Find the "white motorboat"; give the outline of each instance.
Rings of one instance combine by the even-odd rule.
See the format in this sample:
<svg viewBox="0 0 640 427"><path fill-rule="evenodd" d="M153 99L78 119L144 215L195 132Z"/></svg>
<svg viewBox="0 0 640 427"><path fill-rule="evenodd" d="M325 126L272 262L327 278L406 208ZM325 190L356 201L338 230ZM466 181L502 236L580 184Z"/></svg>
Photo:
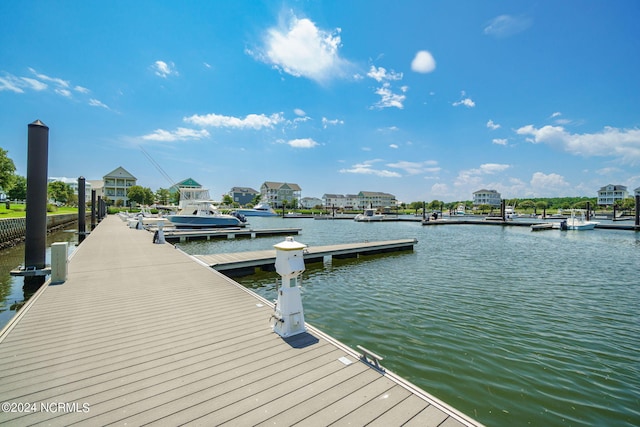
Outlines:
<svg viewBox="0 0 640 427"><path fill-rule="evenodd" d="M599 222L591 221L587 221L585 218L585 211L581 210L571 209L571 216L565 220L561 222L560 228L563 230L589 230L594 229ZM580 212L580 217L576 217L576 212Z"/></svg>
<svg viewBox="0 0 640 427"><path fill-rule="evenodd" d="M209 200L209 190L200 188L186 188L180 190L180 195L179 210L177 214L167 215L166 218L174 225L179 228L218 228L243 227L244 223L241 219L232 215L220 213L213 201Z"/></svg>
<svg viewBox="0 0 640 427"><path fill-rule="evenodd" d="M269 217L278 215L267 202L260 202L253 208L244 208L236 209L235 212L245 216L258 216Z"/></svg>
<svg viewBox="0 0 640 427"><path fill-rule="evenodd" d="M368 208L364 210L362 214L359 214L354 217L354 221L360 222L364 222L381 221L386 217L382 214L378 213L376 213L375 209L369 208Z"/></svg>

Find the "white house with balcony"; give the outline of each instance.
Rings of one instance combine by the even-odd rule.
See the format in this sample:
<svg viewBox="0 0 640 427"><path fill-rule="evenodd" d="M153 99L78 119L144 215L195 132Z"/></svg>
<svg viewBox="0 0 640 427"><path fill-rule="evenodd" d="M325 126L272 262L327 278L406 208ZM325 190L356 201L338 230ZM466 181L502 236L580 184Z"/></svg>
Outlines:
<svg viewBox="0 0 640 427"><path fill-rule="evenodd" d="M261 202L267 202L274 208L279 208L283 206L283 202L285 201L289 204L293 204L293 202L299 203L301 196L301 189L299 185L292 183L270 182L265 182L260 186Z"/></svg>
<svg viewBox="0 0 640 427"><path fill-rule="evenodd" d="M473 206L488 205L496 207L501 206L501 194L495 190L482 189L473 193Z"/></svg>
<svg viewBox="0 0 640 427"><path fill-rule="evenodd" d="M628 196L627 187L622 185L614 185L610 184L603 187L598 191L597 204L601 206L612 206L615 202L625 200Z"/></svg>
<svg viewBox="0 0 640 427"><path fill-rule="evenodd" d="M104 197L108 200L110 204L117 205L128 206L129 199L127 198L128 189L136 184L137 178L120 166L109 173L103 176L103 191Z"/></svg>

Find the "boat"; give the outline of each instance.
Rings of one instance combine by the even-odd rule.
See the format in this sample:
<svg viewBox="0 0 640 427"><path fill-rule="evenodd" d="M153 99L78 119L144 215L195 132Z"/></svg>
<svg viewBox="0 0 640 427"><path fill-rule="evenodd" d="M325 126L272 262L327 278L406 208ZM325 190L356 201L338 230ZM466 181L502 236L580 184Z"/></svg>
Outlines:
<svg viewBox="0 0 640 427"><path fill-rule="evenodd" d="M365 208L362 214L359 214L354 217L354 221L360 222L364 222L381 221L386 217L382 214L378 213L376 213L375 209L371 208Z"/></svg>
<svg viewBox="0 0 640 427"><path fill-rule="evenodd" d="M554 224L552 223L539 223L535 224L532 224L531 227L531 231L540 231L554 228Z"/></svg>
<svg viewBox="0 0 640 427"><path fill-rule="evenodd" d="M456 215L465 215L465 205L463 204L459 204L456 209L455 214Z"/></svg>
<svg viewBox="0 0 640 427"><path fill-rule="evenodd" d="M220 213L213 201L209 200L209 193L208 189L198 188L184 188L180 190L180 200L177 213L165 216L172 224L178 228L235 228L244 226L244 222L240 215L236 216L227 214Z"/></svg>
<svg viewBox="0 0 640 427"><path fill-rule="evenodd" d="M573 209L575 210L571 210L571 216L565 220L561 221L560 228L563 230L589 230L594 229L599 222L591 221L587 221L585 218L585 210L577 210ZM576 217L576 212L580 212L580 217Z"/></svg>
<svg viewBox="0 0 640 427"><path fill-rule="evenodd" d="M235 212L245 216L256 216L269 217L278 215L271 207L267 202L259 202L255 207L251 208L244 208L236 209Z"/></svg>

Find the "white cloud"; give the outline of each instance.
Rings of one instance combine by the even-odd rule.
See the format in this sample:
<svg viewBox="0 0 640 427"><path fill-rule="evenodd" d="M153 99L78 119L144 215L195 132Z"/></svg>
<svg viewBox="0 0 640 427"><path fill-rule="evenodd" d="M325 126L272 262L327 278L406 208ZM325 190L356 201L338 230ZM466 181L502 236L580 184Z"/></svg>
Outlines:
<svg viewBox="0 0 640 427"><path fill-rule="evenodd" d="M389 83L385 82L382 87L379 88L374 92L382 98L371 108L383 109L384 108L395 107L401 109L405 108L404 107L403 103L406 98L406 96L402 94L393 93Z"/></svg>
<svg viewBox="0 0 640 427"><path fill-rule="evenodd" d="M373 164L381 161L379 158L374 160L370 160L359 164L354 165L350 168L346 169L342 169L338 172L343 173L362 174L369 175L374 175L379 177L388 178L398 178L402 176L399 173L387 170L373 169Z"/></svg>
<svg viewBox="0 0 640 427"><path fill-rule="evenodd" d="M340 29L338 28L331 32L317 28L311 20L305 18L301 19L292 16L287 24L282 25L278 28L272 28L268 30L264 38L265 45L262 53L256 56L263 61L272 65L276 68L296 77L306 77L321 83L337 77L342 77L350 64L339 56L338 50L341 45Z"/></svg>
<svg viewBox="0 0 640 427"><path fill-rule="evenodd" d="M109 109L109 107L105 104L98 100L93 98L89 100L89 105L92 106L99 107L107 109Z"/></svg>
<svg viewBox="0 0 640 427"><path fill-rule="evenodd" d="M461 94L462 99L459 101L453 103L453 106L458 106L462 105L471 108L475 107L475 102L468 97L465 98L466 94L465 91L462 91Z"/></svg>
<svg viewBox="0 0 640 427"><path fill-rule="evenodd" d="M310 138L306 138L302 139L298 139L288 140L287 144L295 148L312 148L320 144L317 143L317 142Z"/></svg>
<svg viewBox="0 0 640 427"><path fill-rule="evenodd" d="M242 129L249 128L256 129L267 128L271 128L275 125L285 121L281 113L277 113L270 116L253 114L249 114L244 118L240 118L229 116L225 116L211 113L213 114L201 115L195 115L183 118L183 121L200 126L211 127L221 127Z"/></svg>
<svg viewBox="0 0 640 427"><path fill-rule="evenodd" d="M555 118L560 116L563 114L560 112L555 112L551 114L550 118Z"/></svg>
<svg viewBox="0 0 640 427"><path fill-rule="evenodd" d="M531 124L520 128L516 132L520 135L531 136L528 141L534 143L543 143L560 148L572 154L587 157L597 156L618 158L625 163L635 164L640 162L640 129L619 129L611 127L605 127L601 132L588 134L574 134L567 132L562 126L545 126L541 128L536 128Z"/></svg>
<svg viewBox="0 0 640 427"><path fill-rule="evenodd" d="M545 194L550 195L556 195L565 194L562 192L571 186L566 182L563 176L555 173L547 174L541 172L537 172L532 175L530 183L532 192L536 195L541 195Z"/></svg>
<svg viewBox="0 0 640 427"><path fill-rule="evenodd" d="M372 65L369 72L368 71L367 76L379 82L392 80L393 81L402 80L403 76L403 73L397 73L392 70L388 72L385 68L381 67L376 67Z"/></svg>
<svg viewBox="0 0 640 427"><path fill-rule="evenodd" d="M295 109L294 110L294 114L296 114L298 116L306 116L306 112L304 110L297 108Z"/></svg>
<svg viewBox="0 0 640 427"><path fill-rule="evenodd" d="M38 80L25 77L20 78L27 84L29 88L38 91L44 90L48 88L48 85Z"/></svg>
<svg viewBox="0 0 640 427"><path fill-rule="evenodd" d="M344 121L339 119L328 119L324 117L322 119L323 128L326 128L330 125L343 125L344 123Z"/></svg>
<svg viewBox="0 0 640 427"><path fill-rule="evenodd" d="M167 63L163 61L159 60L154 62L151 67L155 74L163 78L167 78L169 76L178 76L179 74L175 68L175 64L173 62Z"/></svg>
<svg viewBox="0 0 640 427"><path fill-rule="evenodd" d="M39 80L42 80L50 82L62 88L69 88L70 84L69 81L64 80L59 78L52 77L39 73L34 69L29 67L29 71L35 75Z"/></svg>
<svg viewBox="0 0 640 427"><path fill-rule="evenodd" d="M508 15L501 15L492 19L484 28L484 34L500 38L508 37L524 31L530 27L532 23L531 19L524 17L515 17Z"/></svg>
<svg viewBox="0 0 640 427"><path fill-rule="evenodd" d="M389 163L385 165L392 168L401 169L410 175L415 175L423 173L430 173L439 172L441 168L437 167L437 162L431 160L429 161L419 162L401 161L393 163Z"/></svg>
<svg viewBox="0 0 640 427"><path fill-rule="evenodd" d="M435 70L436 66L435 60L430 52L423 50L422 51L418 51L411 64L411 69L416 72L423 73L429 73Z"/></svg>
<svg viewBox="0 0 640 427"><path fill-rule="evenodd" d="M17 93L24 93L24 91L21 87L20 83L14 76L8 75L5 77L0 77L0 91L9 91Z"/></svg>
<svg viewBox="0 0 640 427"><path fill-rule="evenodd" d="M90 90L81 86L75 86L74 89L77 92L84 94L86 94L90 92Z"/></svg>
<svg viewBox="0 0 640 427"><path fill-rule="evenodd" d="M489 120L486 125L486 127L492 130L496 130L500 128L501 127L500 125L493 122L493 120Z"/></svg>
<svg viewBox="0 0 640 427"><path fill-rule="evenodd" d="M58 88L58 89L53 90L60 95L69 98L72 96L71 91L70 91L66 89L62 89Z"/></svg>
<svg viewBox="0 0 640 427"><path fill-rule="evenodd" d="M209 132L205 129L199 130L179 127L174 131L169 131L161 129L156 129L153 133L140 137L144 140L166 142L181 141L193 139L200 139L209 137Z"/></svg>
<svg viewBox="0 0 640 427"><path fill-rule="evenodd" d="M492 142L493 144L506 146L508 144L508 140L503 138L504 139L497 138L495 139L493 139Z"/></svg>
<svg viewBox="0 0 640 427"><path fill-rule="evenodd" d="M400 147L396 144L390 144L389 147L394 149L398 149Z"/></svg>

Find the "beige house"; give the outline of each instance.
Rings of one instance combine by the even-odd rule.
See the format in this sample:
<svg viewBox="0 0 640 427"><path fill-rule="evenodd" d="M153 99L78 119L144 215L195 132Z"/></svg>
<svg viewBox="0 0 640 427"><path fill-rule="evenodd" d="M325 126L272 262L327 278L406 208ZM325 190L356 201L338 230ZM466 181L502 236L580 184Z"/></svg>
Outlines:
<svg viewBox="0 0 640 427"><path fill-rule="evenodd" d="M358 203L359 207L364 208L374 208L394 207L398 204L395 196L391 194L382 192L360 191L358 194Z"/></svg>
<svg viewBox="0 0 640 427"><path fill-rule="evenodd" d="M608 206L613 205L617 201L622 201L628 197L627 187L622 185L614 185L610 184L603 187L598 191L597 204L601 206Z"/></svg>
<svg viewBox="0 0 640 427"><path fill-rule="evenodd" d="M473 193L473 206L488 205L497 207L501 206L501 194L495 190L482 189Z"/></svg>
<svg viewBox="0 0 640 427"><path fill-rule="evenodd" d="M299 202L301 198L301 189L298 184L274 182L265 182L260 186L261 202L267 202L274 208L282 207L284 201L286 201L290 204L295 201Z"/></svg>
<svg viewBox="0 0 640 427"><path fill-rule="evenodd" d="M108 204L127 206L129 201L127 195L128 189L136 184L137 179L121 166L103 176L103 193Z"/></svg>

